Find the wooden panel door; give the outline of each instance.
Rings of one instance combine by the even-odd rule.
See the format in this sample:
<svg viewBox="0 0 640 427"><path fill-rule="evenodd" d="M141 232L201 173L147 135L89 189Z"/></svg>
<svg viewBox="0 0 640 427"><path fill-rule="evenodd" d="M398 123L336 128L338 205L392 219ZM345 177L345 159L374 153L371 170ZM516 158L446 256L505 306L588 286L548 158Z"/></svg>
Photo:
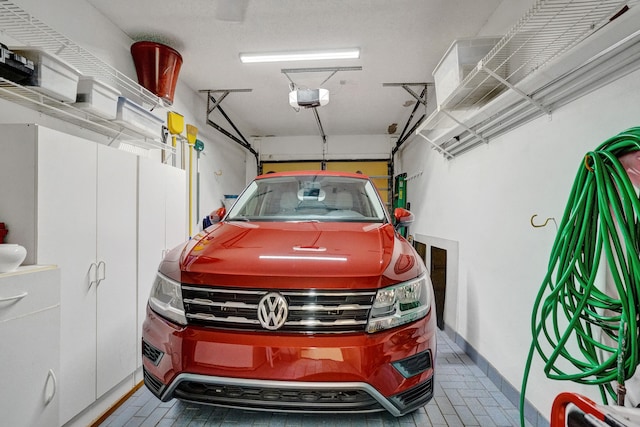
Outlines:
<svg viewBox="0 0 640 427"><path fill-rule="evenodd" d="M356 173L360 172L370 177L380 194L382 200L390 209L391 205L391 192L389 186L389 169L388 161L328 161L326 168L331 171L340 171Z"/></svg>
<svg viewBox="0 0 640 427"><path fill-rule="evenodd" d="M431 246L431 278L435 295L435 299L437 316L437 324L440 329L444 331L444 313L446 293L447 277L447 251L443 249L433 246Z"/></svg>
<svg viewBox="0 0 640 427"><path fill-rule="evenodd" d="M262 162L262 169L263 173L274 172L296 171L307 170L322 170L322 162L306 161L302 162Z"/></svg>

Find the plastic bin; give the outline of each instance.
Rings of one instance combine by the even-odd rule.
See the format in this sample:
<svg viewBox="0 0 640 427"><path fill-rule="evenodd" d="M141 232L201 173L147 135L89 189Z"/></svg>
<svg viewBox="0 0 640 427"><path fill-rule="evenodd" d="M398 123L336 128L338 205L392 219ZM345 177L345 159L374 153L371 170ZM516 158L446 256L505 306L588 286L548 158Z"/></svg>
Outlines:
<svg viewBox="0 0 640 427"><path fill-rule="evenodd" d="M114 88L92 77L81 77L78 82L78 86L75 106L88 111L103 118L110 120L116 120L118 100L120 92Z"/></svg>
<svg viewBox="0 0 640 427"><path fill-rule="evenodd" d="M24 85L29 86L55 99L66 102L75 102L77 93L78 82L81 74L78 70L57 56L49 53L42 49L31 47L19 47L10 49L16 54L33 61L35 68L33 75Z"/></svg>
<svg viewBox="0 0 640 427"><path fill-rule="evenodd" d="M501 37L484 37L459 39L454 41L433 71L436 93L437 104L443 104L446 100L460 85L465 78L501 39Z"/></svg>
<svg viewBox="0 0 640 427"><path fill-rule="evenodd" d="M32 77L35 67L33 61L30 60L9 50L6 46L0 44L0 77L4 78L13 82L20 83Z"/></svg>
<svg viewBox="0 0 640 427"><path fill-rule="evenodd" d="M156 116L139 105L125 97L119 96L117 103L117 109L115 122L144 135L155 139L159 139L161 135L161 131L164 120Z"/></svg>

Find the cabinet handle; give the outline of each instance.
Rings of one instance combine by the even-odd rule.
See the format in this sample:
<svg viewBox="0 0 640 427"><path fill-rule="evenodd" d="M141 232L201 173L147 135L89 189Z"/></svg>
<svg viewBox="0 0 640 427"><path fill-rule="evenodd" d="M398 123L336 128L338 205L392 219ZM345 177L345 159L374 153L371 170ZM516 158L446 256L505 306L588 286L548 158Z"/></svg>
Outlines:
<svg viewBox="0 0 640 427"><path fill-rule="evenodd" d="M89 289L93 284L97 284L97 271L98 267L96 263L91 263L88 271L89 281Z"/></svg>
<svg viewBox="0 0 640 427"><path fill-rule="evenodd" d="M96 284L100 284L101 281L106 279L106 264L104 261L100 261L97 265L97 269L96 273L97 279ZM102 275L100 275L100 266L102 266Z"/></svg>
<svg viewBox="0 0 640 427"><path fill-rule="evenodd" d="M56 394L57 390L57 380L54 372L51 368L48 372L47 377L45 384L45 394L48 385L51 380L52 386L52 391L50 396L46 396L44 402L46 407L46 405L47 405L52 401Z"/></svg>
<svg viewBox="0 0 640 427"><path fill-rule="evenodd" d="M15 296L9 297L0 298L0 302L17 301L18 301L22 299L28 295L28 291L27 293L26 291L21 294Z"/></svg>

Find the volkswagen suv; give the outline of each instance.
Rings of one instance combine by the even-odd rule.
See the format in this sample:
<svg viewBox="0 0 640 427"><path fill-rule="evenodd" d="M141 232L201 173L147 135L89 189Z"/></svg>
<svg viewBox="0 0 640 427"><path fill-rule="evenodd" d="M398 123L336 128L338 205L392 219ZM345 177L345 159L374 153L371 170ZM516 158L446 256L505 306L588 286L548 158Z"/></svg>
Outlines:
<svg viewBox="0 0 640 427"><path fill-rule="evenodd" d="M273 411L304 412L362 412L387 411L398 417L425 405L432 398L436 349L434 292L422 259L393 226L407 226L414 218L406 209L396 208L392 219L372 182L362 174L311 171L265 174L252 181L229 210L219 209L215 223L167 254L161 263L149 298L142 342L144 383L162 402L173 398L228 407Z"/></svg>

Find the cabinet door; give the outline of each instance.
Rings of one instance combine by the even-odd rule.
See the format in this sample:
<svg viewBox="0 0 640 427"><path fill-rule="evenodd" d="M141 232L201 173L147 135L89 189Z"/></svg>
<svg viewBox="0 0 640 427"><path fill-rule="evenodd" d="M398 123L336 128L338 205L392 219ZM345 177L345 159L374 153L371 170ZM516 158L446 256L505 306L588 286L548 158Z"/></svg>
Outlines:
<svg viewBox="0 0 640 427"><path fill-rule="evenodd" d="M140 158L138 164L138 306L137 310L138 322L138 353L137 368L142 364L140 347L141 341L142 326L146 313L146 308L149 295L159 265L166 250L171 248L186 240L186 175L184 171L146 158Z"/></svg>
<svg viewBox="0 0 640 427"><path fill-rule="evenodd" d="M94 402L96 390L95 362L96 358L96 290L89 277L91 266L95 261L96 249L96 144L91 142L38 126L38 189L37 262L41 264L58 264L61 274L60 392L60 425Z"/></svg>
<svg viewBox="0 0 640 427"><path fill-rule="evenodd" d="M2 419L0 423L4 426L25 427L58 425L59 394L56 385L56 378L59 378L60 270L50 266L29 266L20 268L15 272L0 274L0 315L0 342L2 346L0 373L2 384L0 388L0 412Z"/></svg>
<svg viewBox="0 0 640 427"><path fill-rule="evenodd" d="M183 242L187 239L187 189L186 174L184 170L176 168L165 166L164 174L166 193L166 239L165 244L167 249L171 249Z"/></svg>
<svg viewBox="0 0 640 427"><path fill-rule="evenodd" d="M137 163L136 157L130 153L111 148L103 145L98 145L97 182L97 271L98 275L97 294L97 385L96 392L98 398L108 391L134 372L136 364L136 256Z"/></svg>
<svg viewBox="0 0 640 427"><path fill-rule="evenodd" d="M165 248L165 191L164 174L165 166L148 158L138 158L138 234L139 238L138 247L138 296L137 319L137 342L138 346L137 367L142 366L141 349L142 324L146 314L146 307L151 288L159 265L162 259Z"/></svg>
<svg viewBox="0 0 640 427"><path fill-rule="evenodd" d="M0 389L0 413L2 413L2 425L16 427L49 426L58 425L58 393L55 376L59 375L57 369L59 354L58 328L60 315L58 306L0 323L0 338L2 342L2 356L3 362L0 366L0 377L3 385Z"/></svg>

